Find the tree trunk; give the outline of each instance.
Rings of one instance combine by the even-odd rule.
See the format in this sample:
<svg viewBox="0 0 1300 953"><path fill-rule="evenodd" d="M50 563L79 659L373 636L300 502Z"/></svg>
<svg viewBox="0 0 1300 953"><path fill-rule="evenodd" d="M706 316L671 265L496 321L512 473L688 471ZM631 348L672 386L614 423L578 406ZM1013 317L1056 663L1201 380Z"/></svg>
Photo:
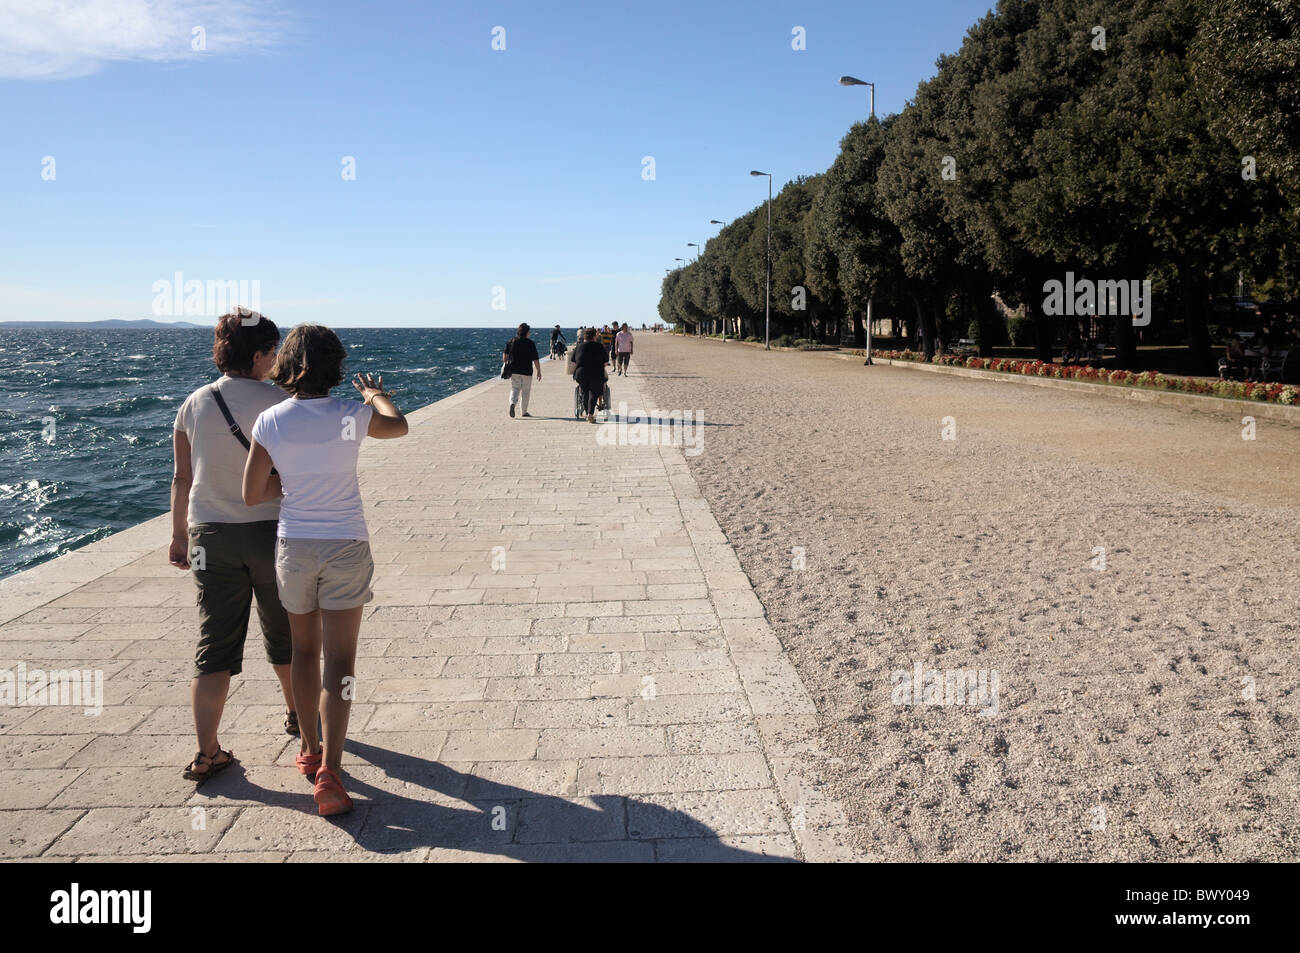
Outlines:
<svg viewBox="0 0 1300 953"><path fill-rule="evenodd" d="M979 357L991 357L993 346L998 334L998 322L999 316L997 306L987 288L975 291L973 304L977 325L979 329Z"/></svg>
<svg viewBox="0 0 1300 953"><path fill-rule="evenodd" d="M1116 359L1118 367L1126 369L1136 369L1137 356L1136 351L1136 337L1133 330L1132 316L1127 314L1115 315L1112 332L1116 350Z"/></svg>
<svg viewBox="0 0 1300 953"><path fill-rule="evenodd" d="M922 353L927 361L933 357L935 347L934 332L932 320L923 307L919 296L913 295L913 299L922 341Z"/></svg>
<svg viewBox="0 0 1300 953"><path fill-rule="evenodd" d="M1045 282L1040 271L1029 281L1022 286L1022 296L1027 315L1031 319L1034 334L1036 358L1047 363L1052 360L1052 348L1055 329L1055 320L1053 316L1047 315L1042 310L1042 289Z"/></svg>
<svg viewBox="0 0 1300 953"><path fill-rule="evenodd" d="M1189 373L1196 374L1209 373L1213 363L1212 347L1208 327L1209 312L1208 285L1204 275L1204 270L1190 264L1180 264L1179 269L1185 315L1185 333L1190 352Z"/></svg>

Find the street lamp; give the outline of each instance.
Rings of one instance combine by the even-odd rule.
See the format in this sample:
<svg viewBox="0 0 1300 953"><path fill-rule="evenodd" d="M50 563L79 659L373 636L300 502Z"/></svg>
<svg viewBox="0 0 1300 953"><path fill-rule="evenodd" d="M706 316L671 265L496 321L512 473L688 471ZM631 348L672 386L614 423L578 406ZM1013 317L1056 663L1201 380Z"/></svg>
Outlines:
<svg viewBox="0 0 1300 953"><path fill-rule="evenodd" d="M866 324L865 358L864 365L872 365L871 353L872 339L872 296L869 296L867 305ZM850 76L841 76L838 83L843 86L860 86L864 85L870 87L870 118L874 118L874 83L863 81Z"/></svg>
<svg viewBox="0 0 1300 953"><path fill-rule="evenodd" d="M850 76L841 76L838 83L843 86L868 86L870 89L870 116L874 118L874 83L863 81Z"/></svg>
<svg viewBox="0 0 1300 953"><path fill-rule="evenodd" d="M770 351L770 301L771 279L771 211L772 189L772 174L759 171L751 171L750 176L766 176L769 180L769 193L767 205L767 282L765 302L765 349Z"/></svg>
<svg viewBox="0 0 1300 953"><path fill-rule="evenodd" d="M727 223L719 220L713 219L715 220L710 220L710 224L723 225L725 226Z"/></svg>
<svg viewBox="0 0 1300 953"><path fill-rule="evenodd" d="M697 243L687 243L687 247L694 247L697 249L696 256L697 254L696 260L698 263L701 246Z"/></svg>

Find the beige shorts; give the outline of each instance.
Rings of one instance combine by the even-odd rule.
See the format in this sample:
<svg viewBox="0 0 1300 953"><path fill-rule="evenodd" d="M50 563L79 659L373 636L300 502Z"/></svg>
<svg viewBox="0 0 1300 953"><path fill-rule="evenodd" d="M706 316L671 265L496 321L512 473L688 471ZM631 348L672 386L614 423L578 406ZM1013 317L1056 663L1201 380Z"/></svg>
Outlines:
<svg viewBox="0 0 1300 953"><path fill-rule="evenodd" d="M281 604L288 613L305 614L319 609L336 610L357 608L374 599L370 584L373 578L374 565L367 540L288 539L282 537L277 539L275 569Z"/></svg>

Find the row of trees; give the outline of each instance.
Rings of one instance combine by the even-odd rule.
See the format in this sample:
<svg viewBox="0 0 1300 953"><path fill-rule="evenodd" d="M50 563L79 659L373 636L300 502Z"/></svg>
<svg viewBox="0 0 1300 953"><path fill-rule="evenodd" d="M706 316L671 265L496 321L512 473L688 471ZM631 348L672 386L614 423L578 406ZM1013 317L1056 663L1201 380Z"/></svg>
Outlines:
<svg viewBox="0 0 1300 953"><path fill-rule="evenodd" d="M1292 298L1300 221L1300 2L1283 0L1001 0L996 9L973 26L957 54L944 56L901 113L853 125L829 171L789 182L772 201L772 323L776 334L837 342L850 332L861 345L868 299L875 317L891 317L931 355L937 344L974 328L983 353L999 342L999 301L1024 311L1039 356L1047 359L1067 320L1044 312L1045 284L1069 271L1096 279L1151 280L1162 330L1178 327L1197 364L1210 361L1211 300L1236 290L1240 274L1265 293ZM743 336L762 335L766 281L767 210L763 204L724 227L695 262L665 277L658 311L666 322ZM1121 364L1133 359L1133 323L1127 314L1113 322Z"/></svg>

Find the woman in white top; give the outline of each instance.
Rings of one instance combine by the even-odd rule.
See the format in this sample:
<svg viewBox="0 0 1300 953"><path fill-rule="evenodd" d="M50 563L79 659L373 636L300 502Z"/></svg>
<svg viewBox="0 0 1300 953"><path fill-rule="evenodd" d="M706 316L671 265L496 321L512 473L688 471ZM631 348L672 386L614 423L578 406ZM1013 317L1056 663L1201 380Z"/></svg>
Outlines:
<svg viewBox="0 0 1300 953"><path fill-rule="evenodd" d="M274 361L280 335L275 323L250 310L241 309L220 318L214 332L213 361L224 374L217 382L198 388L179 408L173 428L174 474L171 493L172 533L168 562L179 569L191 569L196 584L200 634L190 692L199 750L183 776L200 784L235 761L232 752L220 749L218 731L232 676L242 672L243 652L254 593L267 656L280 683L287 709L286 732L298 733L290 682L291 641L289 621L279 597L274 568L276 522L279 516L278 492L253 508L244 504L241 485L246 455L246 434L262 411L283 401L287 394L264 381ZM225 417L229 414L240 436Z"/></svg>
<svg viewBox="0 0 1300 953"><path fill-rule="evenodd" d="M292 398L264 411L255 422L243 479L243 499L251 507L273 498L284 488L277 533L276 573L281 599L289 615L293 645L292 684L302 737L296 764L300 772L315 779L315 799L321 816L345 813L353 808L339 775L355 680L355 657L363 605L373 598L370 588L373 569L357 476L357 458L363 437L396 438L408 433L407 422L377 381L359 374L354 383L364 402L329 397L330 390L341 382L345 349L333 331L320 325L299 325L287 335L270 375ZM322 718L323 740L316 737L317 710ZM324 649L324 674L319 663Z"/></svg>

